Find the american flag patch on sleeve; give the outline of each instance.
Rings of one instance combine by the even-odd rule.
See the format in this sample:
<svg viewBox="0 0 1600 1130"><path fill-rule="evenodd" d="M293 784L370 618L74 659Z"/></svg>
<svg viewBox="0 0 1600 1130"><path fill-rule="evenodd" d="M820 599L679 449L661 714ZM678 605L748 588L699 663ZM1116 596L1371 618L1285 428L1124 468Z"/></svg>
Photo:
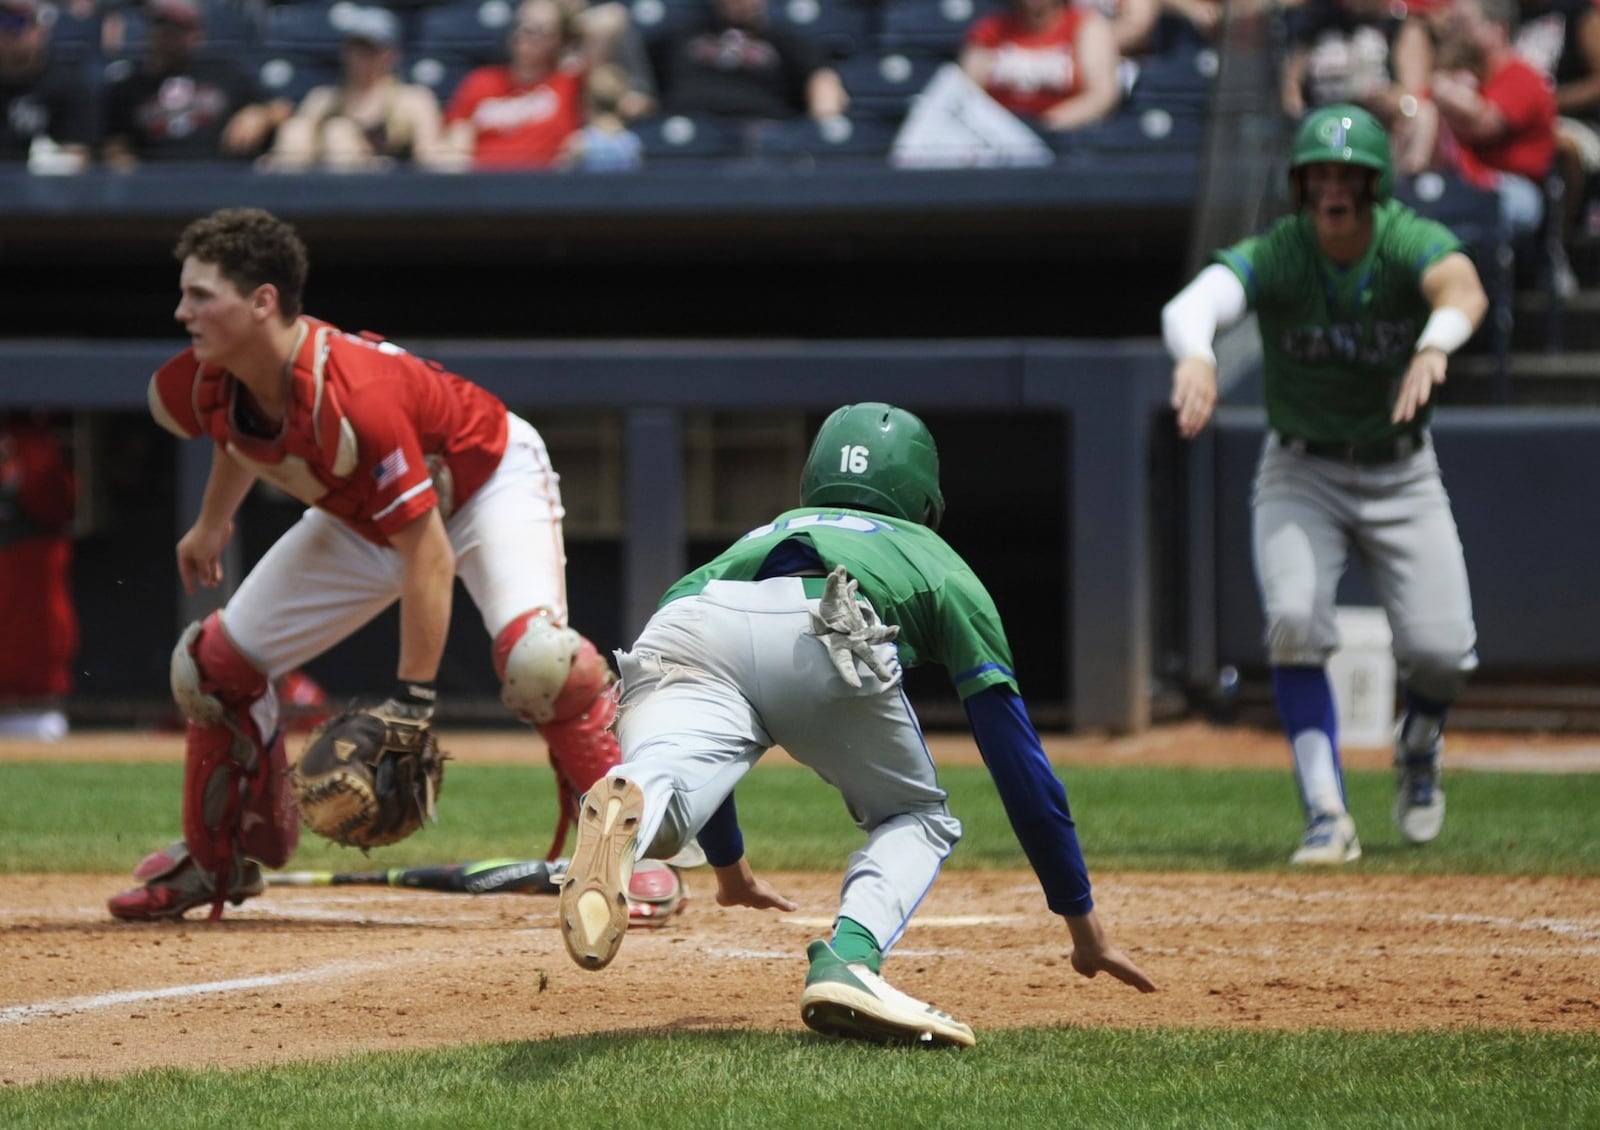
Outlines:
<svg viewBox="0 0 1600 1130"><path fill-rule="evenodd" d="M379 488L387 487L407 474L409 467L402 449L396 448L379 462L372 472Z"/></svg>

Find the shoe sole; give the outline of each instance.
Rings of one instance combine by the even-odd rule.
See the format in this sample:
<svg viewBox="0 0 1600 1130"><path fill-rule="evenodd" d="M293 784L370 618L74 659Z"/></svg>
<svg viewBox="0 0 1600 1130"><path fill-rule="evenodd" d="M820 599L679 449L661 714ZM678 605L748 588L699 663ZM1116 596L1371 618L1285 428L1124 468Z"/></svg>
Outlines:
<svg viewBox="0 0 1600 1130"><path fill-rule="evenodd" d="M932 1016L913 1018L887 1011L883 1002L873 995L836 982L821 982L805 988L800 1001L802 1019L807 1026L821 1034L888 1045L934 1047L940 1046L971 1047L977 1042L970 1029L958 1022L945 1023Z"/></svg>
<svg viewBox="0 0 1600 1130"><path fill-rule="evenodd" d="M1445 814L1445 798L1443 789L1436 789L1437 804L1423 807L1415 807L1404 804L1404 796L1397 797L1394 813L1396 827L1407 842L1417 846L1431 842L1441 833ZM1408 827L1407 817L1424 811L1430 815L1429 823L1419 828L1414 825Z"/></svg>
<svg viewBox="0 0 1600 1130"><path fill-rule="evenodd" d="M1358 839L1353 838L1347 842L1343 851L1322 853L1321 849L1305 855L1299 850L1291 857L1290 864L1297 866L1338 866L1360 859L1362 852Z"/></svg>
<svg viewBox="0 0 1600 1130"><path fill-rule="evenodd" d="M626 893L634 862L633 849L642 817L644 798L639 785L621 777L602 778L583 798L578 821L577 845L561 890L559 908L560 925L568 952L579 966L592 970L603 969L617 954L630 921Z"/></svg>
<svg viewBox="0 0 1600 1130"><path fill-rule="evenodd" d="M1344 853L1337 855L1318 856L1314 855L1302 857L1298 851L1290 860L1291 865L1300 866L1337 866L1354 861L1360 858L1362 853L1359 844L1353 844L1348 847Z"/></svg>

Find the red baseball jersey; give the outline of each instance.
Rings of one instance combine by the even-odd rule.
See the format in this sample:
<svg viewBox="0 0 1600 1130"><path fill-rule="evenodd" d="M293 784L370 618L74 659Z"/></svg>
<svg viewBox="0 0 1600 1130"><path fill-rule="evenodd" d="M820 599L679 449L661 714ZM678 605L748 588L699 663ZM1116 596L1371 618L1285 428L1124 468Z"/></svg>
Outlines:
<svg viewBox="0 0 1600 1130"><path fill-rule="evenodd" d="M533 85L517 85L506 65L491 65L472 71L463 78L445 113L447 124L469 119L477 130L473 160L476 168L542 168L554 164L566 139L583 126L582 104L583 70L562 70Z"/></svg>
<svg viewBox="0 0 1600 1130"><path fill-rule="evenodd" d="M1030 29L1011 11L995 12L981 18L967 31L966 44L1016 54L1026 61L1015 73L997 80L992 76L985 88L988 94L1013 113L1035 117L1079 92L1083 81L1076 53L1076 38L1086 10L1074 5L1062 7L1043 29Z"/></svg>
<svg viewBox="0 0 1600 1130"><path fill-rule="evenodd" d="M374 336L347 334L326 323L303 316L302 335L292 363L290 407L277 437L262 438L240 422L249 420L251 408L246 388L224 369L198 361L191 347L164 365L152 376L148 402L157 423L185 439L207 435L241 464L294 497L329 512L378 545L388 545L390 535L441 503L446 513L465 503L495 471L507 446L506 407L497 397L464 379Z"/></svg>

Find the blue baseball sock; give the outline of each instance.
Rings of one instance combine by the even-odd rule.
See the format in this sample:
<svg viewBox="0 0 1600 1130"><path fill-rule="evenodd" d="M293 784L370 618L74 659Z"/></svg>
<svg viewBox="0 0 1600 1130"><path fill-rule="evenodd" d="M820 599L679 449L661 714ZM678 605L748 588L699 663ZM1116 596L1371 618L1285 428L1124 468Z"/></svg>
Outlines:
<svg viewBox="0 0 1600 1130"><path fill-rule="evenodd" d="M1308 813L1347 811L1347 805L1338 743L1337 712L1329 679L1324 668L1319 666L1280 666L1272 668L1272 679L1279 715L1293 754L1296 777L1303 805Z"/></svg>

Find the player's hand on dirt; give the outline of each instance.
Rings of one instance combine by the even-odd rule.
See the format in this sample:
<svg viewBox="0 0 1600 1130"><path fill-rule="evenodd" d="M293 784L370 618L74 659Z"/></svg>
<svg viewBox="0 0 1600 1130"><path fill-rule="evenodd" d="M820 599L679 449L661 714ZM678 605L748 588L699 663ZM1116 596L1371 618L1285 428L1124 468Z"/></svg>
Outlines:
<svg viewBox="0 0 1600 1130"><path fill-rule="evenodd" d="M1103 971L1116 979L1145 993L1157 991L1157 986L1135 963L1119 950L1112 948L1090 954L1075 946L1071 956L1072 967L1085 978L1092 978Z"/></svg>
<svg viewBox="0 0 1600 1130"><path fill-rule="evenodd" d="M1415 355L1401 384L1391 419L1396 424L1411 421L1430 399L1434 387L1444 383L1447 373L1447 356L1441 349L1427 348Z"/></svg>
<svg viewBox="0 0 1600 1130"><path fill-rule="evenodd" d="M1157 991L1157 986L1131 959L1110 944L1095 915L1091 911L1088 915L1067 917L1066 921L1074 944L1070 960L1075 971L1087 978L1092 978L1103 972L1145 993Z"/></svg>
<svg viewBox="0 0 1600 1130"><path fill-rule="evenodd" d="M717 881L716 901L721 907L743 906L759 909L772 909L791 911L798 909L798 904L786 897L768 882L756 876L744 858L734 865L713 868Z"/></svg>
<svg viewBox="0 0 1600 1130"><path fill-rule="evenodd" d="M1173 385L1170 405L1176 413L1178 430L1185 439L1192 438L1202 430L1211 417L1217 398L1217 377L1215 364L1203 357L1187 357L1177 363L1173 370Z"/></svg>
<svg viewBox="0 0 1600 1130"><path fill-rule="evenodd" d="M196 586L215 587L221 583L223 575L221 556L233 534L233 522L229 520L218 526L206 526L197 524L184 534L178 543L176 552L180 578L187 593L192 595L196 590Z"/></svg>

